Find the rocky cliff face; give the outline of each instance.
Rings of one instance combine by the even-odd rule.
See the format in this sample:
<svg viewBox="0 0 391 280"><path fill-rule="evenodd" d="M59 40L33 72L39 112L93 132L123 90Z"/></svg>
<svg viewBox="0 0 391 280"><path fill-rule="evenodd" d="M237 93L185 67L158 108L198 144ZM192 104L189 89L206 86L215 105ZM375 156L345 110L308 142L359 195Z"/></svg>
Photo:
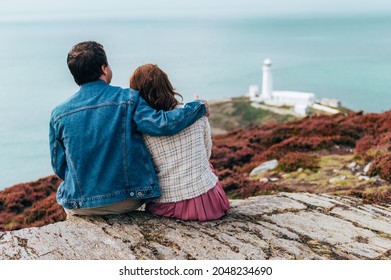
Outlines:
<svg viewBox="0 0 391 280"><path fill-rule="evenodd" d="M78 217L39 228L30 228L0 233L0 259L391 259L391 206L383 206L363 204L361 200L352 198L302 193L282 193L278 195L253 197L245 200L231 200L232 210L228 216L220 220L202 223L181 221L153 216L140 211L125 215L82 218Z"/></svg>

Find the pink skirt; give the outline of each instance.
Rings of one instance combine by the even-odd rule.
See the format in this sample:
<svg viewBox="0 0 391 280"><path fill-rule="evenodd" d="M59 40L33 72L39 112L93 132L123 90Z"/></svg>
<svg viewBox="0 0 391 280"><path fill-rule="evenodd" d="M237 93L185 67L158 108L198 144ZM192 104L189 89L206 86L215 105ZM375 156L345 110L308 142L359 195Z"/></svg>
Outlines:
<svg viewBox="0 0 391 280"><path fill-rule="evenodd" d="M219 219L228 213L229 207L229 202L223 189L219 181L214 188L203 194L194 198L177 202L165 203L148 203L146 206L146 211L156 215L184 220L205 221Z"/></svg>

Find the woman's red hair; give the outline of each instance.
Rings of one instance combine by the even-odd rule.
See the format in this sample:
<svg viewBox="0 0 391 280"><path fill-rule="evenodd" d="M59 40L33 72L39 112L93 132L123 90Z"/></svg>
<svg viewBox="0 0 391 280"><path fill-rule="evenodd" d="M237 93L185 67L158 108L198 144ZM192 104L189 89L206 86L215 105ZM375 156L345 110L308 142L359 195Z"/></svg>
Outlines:
<svg viewBox="0 0 391 280"><path fill-rule="evenodd" d="M176 96L183 97L178 93L176 92L168 78L167 74L163 71L156 65L152 64L146 64L137 68L134 72L130 78L130 88L138 90L140 95L146 100L151 107L157 110L164 110L166 111L174 109L180 102L176 98Z"/></svg>

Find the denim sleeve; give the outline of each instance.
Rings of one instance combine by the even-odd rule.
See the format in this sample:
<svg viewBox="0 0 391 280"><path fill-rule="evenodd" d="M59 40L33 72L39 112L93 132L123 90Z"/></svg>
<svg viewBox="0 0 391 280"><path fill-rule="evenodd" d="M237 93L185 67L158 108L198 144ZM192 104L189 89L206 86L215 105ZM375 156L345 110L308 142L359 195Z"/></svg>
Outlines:
<svg viewBox="0 0 391 280"><path fill-rule="evenodd" d="M65 179L65 171L67 167L66 159L65 154L65 150L63 145L59 139L57 139L56 133L53 125L51 121L50 123L49 138L50 152L52 169L57 176L63 180Z"/></svg>
<svg viewBox="0 0 391 280"><path fill-rule="evenodd" d="M178 108L170 111L156 110L149 106L149 104L140 96L137 101L135 107L134 120L136 124L138 131L154 136L170 136L175 134L192 124L206 114L206 108L204 103L200 101L195 101L188 103L182 108Z"/></svg>

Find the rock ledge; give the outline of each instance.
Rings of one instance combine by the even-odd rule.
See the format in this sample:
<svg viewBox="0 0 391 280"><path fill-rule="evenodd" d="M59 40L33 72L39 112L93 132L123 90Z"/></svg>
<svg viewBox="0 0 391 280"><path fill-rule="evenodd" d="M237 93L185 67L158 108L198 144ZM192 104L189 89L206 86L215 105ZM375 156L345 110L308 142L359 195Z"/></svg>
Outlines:
<svg viewBox="0 0 391 280"><path fill-rule="evenodd" d="M277 195L253 197L245 200L231 200L231 213L221 220L202 223L181 221L157 217L139 211L125 215L81 218L74 217L66 221L38 228L32 228L0 233L0 259L158 259L295 259L391 259L391 207L364 204L358 199L325 195L317 195L305 193L281 193Z"/></svg>

